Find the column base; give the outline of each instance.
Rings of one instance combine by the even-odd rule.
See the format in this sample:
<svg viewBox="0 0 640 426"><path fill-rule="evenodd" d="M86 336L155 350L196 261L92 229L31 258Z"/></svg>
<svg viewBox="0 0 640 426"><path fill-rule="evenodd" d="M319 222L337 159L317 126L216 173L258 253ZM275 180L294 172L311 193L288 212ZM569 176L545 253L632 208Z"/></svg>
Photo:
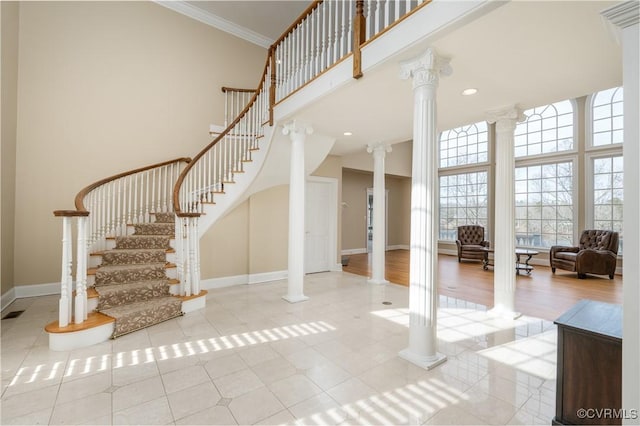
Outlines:
<svg viewBox="0 0 640 426"><path fill-rule="evenodd" d="M445 362L447 359L446 355L436 352L435 356L424 356L418 355L412 352L408 348L399 352L398 356L418 366L427 370L432 369Z"/></svg>
<svg viewBox="0 0 640 426"><path fill-rule="evenodd" d="M309 297L302 295L293 296L289 295L286 295L281 298L283 299L290 303L296 303L304 301L309 300Z"/></svg>
<svg viewBox="0 0 640 426"><path fill-rule="evenodd" d="M370 284L377 285L385 285L390 283L390 282L384 279L380 280L381 279L375 279L371 278L366 281Z"/></svg>
<svg viewBox="0 0 640 426"><path fill-rule="evenodd" d="M522 313L508 310L502 307L495 307L487 311L487 316L494 318L502 318L506 319L513 320L517 319L522 316Z"/></svg>

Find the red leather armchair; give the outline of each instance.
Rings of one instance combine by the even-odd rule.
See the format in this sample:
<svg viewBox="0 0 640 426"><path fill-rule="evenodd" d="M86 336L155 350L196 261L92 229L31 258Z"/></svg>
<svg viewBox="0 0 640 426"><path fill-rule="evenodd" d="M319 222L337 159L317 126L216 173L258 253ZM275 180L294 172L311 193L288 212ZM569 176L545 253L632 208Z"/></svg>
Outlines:
<svg viewBox="0 0 640 426"><path fill-rule="evenodd" d="M617 232L606 230L583 230L578 247L556 246L552 246L549 253L550 257L550 264L553 274L559 268L564 270L575 271L580 279L585 278L587 273L601 275L608 275L610 279L613 279L616 267L619 237Z"/></svg>
<svg viewBox="0 0 640 426"><path fill-rule="evenodd" d="M465 259L484 260L486 253L483 249L491 244L484 240L485 229L479 225L465 225L457 227L457 237L456 242L458 253L458 261L460 262L463 258Z"/></svg>

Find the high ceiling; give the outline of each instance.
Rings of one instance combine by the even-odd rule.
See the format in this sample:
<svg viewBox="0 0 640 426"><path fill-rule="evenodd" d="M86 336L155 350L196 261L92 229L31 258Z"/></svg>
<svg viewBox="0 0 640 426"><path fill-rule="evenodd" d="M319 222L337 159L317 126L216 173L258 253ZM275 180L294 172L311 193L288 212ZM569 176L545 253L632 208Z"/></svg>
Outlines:
<svg viewBox="0 0 640 426"><path fill-rule="evenodd" d="M370 142L402 142L412 138L412 106L411 83L398 78L400 61L413 57L430 46L451 60L453 75L441 78L438 93L438 128L445 129L484 120L487 112L516 103L525 109L565 99L583 96L598 90L622 85L621 47L615 42L615 34L600 15L601 11L620 1L515 1L507 2L467 24L398 53L394 58L366 72L364 76L297 113L297 117L312 122L315 130L338 139L332 153L342 155L361 150ZM245 1L188 2L193 5L273 40L307 7L308 1ZM470 87L478 88L478 94L468 97L461 96L461 90ZM342 135L346 130L354 133L350 138Z"/></svg>

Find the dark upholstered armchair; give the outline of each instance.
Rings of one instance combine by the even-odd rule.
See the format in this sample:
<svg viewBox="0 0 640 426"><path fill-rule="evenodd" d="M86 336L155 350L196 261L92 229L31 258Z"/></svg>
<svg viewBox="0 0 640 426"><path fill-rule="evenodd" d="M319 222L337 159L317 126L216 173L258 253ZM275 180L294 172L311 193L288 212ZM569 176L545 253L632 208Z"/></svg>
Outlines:
<svg viewBox="0 0 640 426"><path fill-rule="evenodd" d="M585 278L587 273L602 275L608 275L610 279L613 279L616 267L619 236L617 232L605 230L583 230L578 247L554 246L550 248L550 265L554 274L557 268L577 272L579 279Z"/></svg>
<svg viewBox="0 0 640 426"><path fill-rule="evenodd" d="M490 246L489 242L484 240L484 227L477 225L465 225L457 227L457 237L456 242L458 253L458 260L459 262L464 259L484 260L486 253L483 249Z"/></svg>

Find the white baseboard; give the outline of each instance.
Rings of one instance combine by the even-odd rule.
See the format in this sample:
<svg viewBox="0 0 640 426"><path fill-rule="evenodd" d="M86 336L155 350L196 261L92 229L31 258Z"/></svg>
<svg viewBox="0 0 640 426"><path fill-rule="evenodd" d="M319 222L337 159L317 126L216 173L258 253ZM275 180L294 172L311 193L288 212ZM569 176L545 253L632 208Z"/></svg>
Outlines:
<svg viewBox="0 0 640 426"><path fill-rule="evenodd" d="M357 249L350 249L342 250L341 253L342 255L346 255L359 254L367 253L367 249L365 248L361 248Z"/></svg>
<svg viewBox="0 0 640 426"><path fill-rule="evenodd" d="M341 255L345 255L363 254L367 253L367 248L358 248L356 249L346 249L341 251ZM410 246L408 245L401 244L399 245L392 245L386 246L386 251L395 250L409 250Z"/></svg>
<svg viewBox="0 0 640 426"><path fill-rule="evenodd" d="M18 286L14 287L15 293L16 298L21 298L41 296L48 295L60 294L60 282L54 283L41 284Z"/></svg>
<svg viewBox="0 0 640 426"><path fill-rule="evenodd" d="M248 284L253 284L274 281L286 279L288 276L288 270L281 271L276 271L263 273L253 274L249 274L248 279Z"/></svg>
<svg viewBox="0 0 640 426"><path fill-rule="evenodd" d="M0 304L1 308L0 309L2 311L14 301L16 300L15 289L15 287L14 287L0 296L1 301Z"/></svg>
<svg viewBox="0 0 640 426"><path fill-rule="evenodd" d="M401 244L399 245L390 245L386 247L387 252L388 251L393 250L409 250L411 246L407 245Z"/></svg>
<svg viewBox="0 0 640 426"><path fill-rule="evenodd" d="M205 279L200 281L200 287L207 290L212 289L228 287L237 285L248 284L248 274L244 274L240 275L224 277Z"/></svg>
<svg viewBox="0 0 640 426"><path fill-rule="evenodd" d="M286 279L288 275L288 271L284 270L285 271L277 271L254 274L247 274L232 276L206 279L200 281L200 287L207 290L212 289L228 287L238 285L253 284Z"/></svg>
<svg viewBox="0 0 640 426"><path fill-rule="evenodd" d="M331 267L330 270L330 271L335 272L341 272L342 270L343 265L341 263L337 263Z"/></svg>

